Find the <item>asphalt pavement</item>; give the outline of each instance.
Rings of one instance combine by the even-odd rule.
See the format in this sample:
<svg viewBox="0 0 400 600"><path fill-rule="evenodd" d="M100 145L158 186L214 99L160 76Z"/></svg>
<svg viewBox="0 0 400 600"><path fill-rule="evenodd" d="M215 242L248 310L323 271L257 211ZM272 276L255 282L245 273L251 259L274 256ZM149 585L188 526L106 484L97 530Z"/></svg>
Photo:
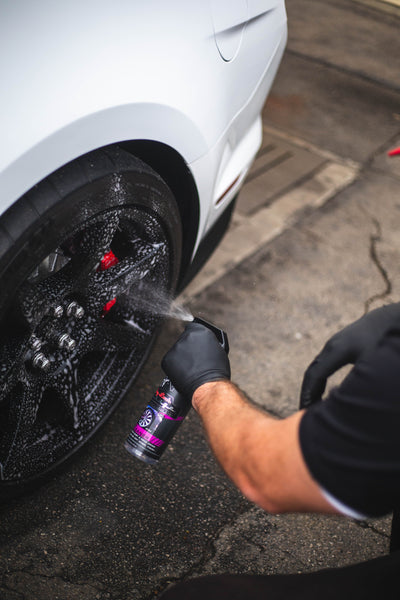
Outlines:
<svg viewBox="0 0 400 600"><path fill-rule="evenodd" d="M400 9L392 3L375 0L287 0L289 35L287 51L263 114L264 143L237 205L233 224L219 249L181 298L193 313L215 322L229 332L233 379L254 402L280 417L296 411L303 371L330 335L371 308L400 298L400 208L399 193L400 159L387 157L387 149L400 145ZM72 465L43 488L0 509L0 596L1 600L151 600L170 584L204 573L295 573L348 564L388 553L391 517L359 523L348 519L309 515L270 515L247 502L225 477L209 450L197 415L192 410L156 468L132 459L123 448L123 440L162 377L160 360L182 329L181 322L168 321L140 377L114 416ZM333 378L332 385L341 379L342 373Z"/></svg>

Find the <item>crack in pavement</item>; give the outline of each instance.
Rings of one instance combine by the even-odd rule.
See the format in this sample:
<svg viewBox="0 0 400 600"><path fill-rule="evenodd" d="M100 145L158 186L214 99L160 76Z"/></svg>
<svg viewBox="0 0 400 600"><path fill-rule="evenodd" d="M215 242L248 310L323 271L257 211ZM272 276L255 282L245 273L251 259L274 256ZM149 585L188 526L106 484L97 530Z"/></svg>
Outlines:
<svg viewBox="0 0 400 600"><path fill-rule="evenodd" d="M359 527L363 529L367 529L380 536L385 539L390 540L390 532L389 534L384 532L385 531L380 530L372 523L368 521L362 521L354 520L353 522Z"/></svg>
<svg viewBox="0 0 400 600"><path fill-rule="evenodd" d="M364 314L369 313L370 306L377 300L382 300L386 297L389 296L392 291L392 284L388 274L380 259L378 249L378 245L382 240L382 229L379 221L364 209L370 218L375 228L375 233L370 234L370 241L369 252L371 260L381 276L384 283L384 290L369 297L364 304Z"/></svg>
<svg viewBox="0 0 400 600"><path fill-rule="evenodd" d="M143 600L154 600L172 584L185 581L191 578L192 575L199 575L203 567L215 557L218 551L217 545L219 540L226 529L231 527L242 516L251 512L254 507L250 506L238 511L225 523L219 527L215 533L213 538L208 541L199 560L192 565L189 569L180 575L172 576L168 576L157 582L157 590L155 590Z"/></svg>
<svg viewBox="0 0 400 600"><path fill-rule="evenodd" d="M90 598L87 594L90 589L95 595L90 594L91 599L105 598L110 596L102 596L104 590L93 582L90 583L86 581L78 582L70 581L60 574L56 575L47 575L43 573L35 573L28 570L19 569L17 570L8 572L3 575L0 592L11 592L14 597L22 598L20 600L28 600L33 597L26 596L26 593L17 588L22 578L29 578L31 584L34 579L38 582L43 581L59 581L67 587L66 591L69 598L77 598L83 590L86 598ZM31 593L34 593L30 584L27 588ZM6 598L6 596L1 596L1 598Z"/></svg>

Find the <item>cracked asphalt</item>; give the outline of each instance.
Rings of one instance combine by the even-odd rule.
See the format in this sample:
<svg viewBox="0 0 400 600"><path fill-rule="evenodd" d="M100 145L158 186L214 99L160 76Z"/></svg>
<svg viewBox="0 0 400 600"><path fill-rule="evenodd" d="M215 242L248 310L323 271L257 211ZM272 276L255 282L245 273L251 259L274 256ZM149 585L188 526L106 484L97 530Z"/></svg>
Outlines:
<svg viewBox="0 0 400 600"><path fill-rule="evenodd" d="M190 310L228 330L233 379L251 399L277 416L287 416L296 410L303 371L331 334L369 309L400 298L399 256L400 252L400 159L386 157L387 149L400 144L400 11L379 11L379 2L367 3L351 0L288 0L289 38L287 51L264 113L265 135L272 130L294 146L353 165L357 176L317 208L297 211L282 232L191 298ZM390 517L361 523L346 519L308 515L270 515L247 502L222 473L208 448L198 417L192 410L157 468L133 460L122 447L127 434L162 377L160 360L182 329L180 322L168 321L142 374L114 416L70 467L36 492L0 508L0 596L1 600L152 600L171 583L201 574L222 573L291 573L349 564L389 552ZM313 173L301 173L290 185L295 191L306 178L311 188L320 185L311 175L322 166L313 163ZM335 385L344 374L338 373L330 384Z"/></svg>

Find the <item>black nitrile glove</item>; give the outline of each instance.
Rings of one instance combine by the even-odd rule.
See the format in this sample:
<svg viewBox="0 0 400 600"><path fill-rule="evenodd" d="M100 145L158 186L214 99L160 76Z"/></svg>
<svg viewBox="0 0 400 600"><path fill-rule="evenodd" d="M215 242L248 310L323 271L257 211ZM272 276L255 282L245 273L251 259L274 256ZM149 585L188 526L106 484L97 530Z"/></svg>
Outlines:
<svg viewBox="0 0 400 600"><path fill-rule="evenodd" d="M328 377L346 364L354 364L362 353L370 349L379 341L382 336L396 322L400 323L400 303L394 303L374 310L368 313L331 337L320 352L306 370L303 379L300 397L300 408L305 408L320 400L324 392Z"/></svg>
<svg viewBox="0 0 400 600"><path fill-rule="evenodd" d="M199 386L207 382L230 379L230 364L227 354L212 331L200 323L189 323L180 338L162 360L162 367L176 389L185 396L191 399L194 392Z"/></svg>

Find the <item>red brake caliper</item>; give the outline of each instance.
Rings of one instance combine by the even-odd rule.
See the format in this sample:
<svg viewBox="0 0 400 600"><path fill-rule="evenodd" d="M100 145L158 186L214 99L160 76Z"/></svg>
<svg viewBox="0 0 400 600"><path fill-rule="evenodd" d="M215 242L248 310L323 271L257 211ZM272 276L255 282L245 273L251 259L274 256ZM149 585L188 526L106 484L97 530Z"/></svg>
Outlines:
<svg viewBox="0 0 400 600"><path fill-rule="evenodd" d="M105 254L100 263L98 270L104 271L110 268L120 262L111 250ZM116 298L113 298L104 305L102 313L103 318L110 310L116 302Z"/></svg>

